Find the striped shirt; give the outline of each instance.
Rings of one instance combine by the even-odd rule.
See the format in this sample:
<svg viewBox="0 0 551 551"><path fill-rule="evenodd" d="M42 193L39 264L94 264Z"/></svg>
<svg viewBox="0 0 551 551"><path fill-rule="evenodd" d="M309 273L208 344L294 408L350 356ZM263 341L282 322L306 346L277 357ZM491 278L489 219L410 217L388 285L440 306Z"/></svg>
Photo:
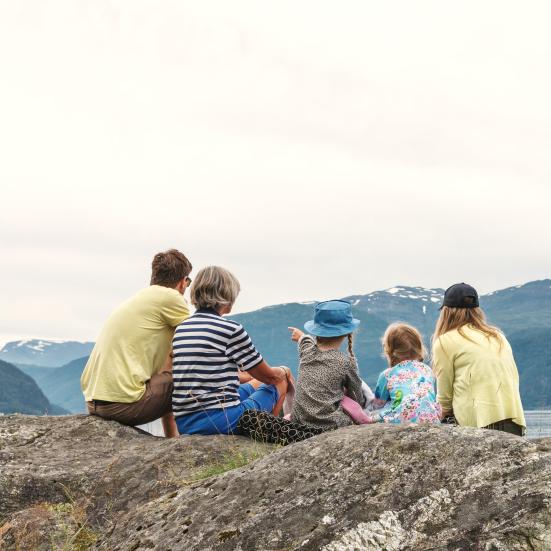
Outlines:
<svg viewBox="0 0 551 551"><path fill-rule="evenodd" d="M176 329L173 340L173 382L174 386L172 398L173 412L176 417L210 409L219 409L239 405L240 401L238 392L239 382L239 369L246 371L260 364L263 360L244 328L237 322L223 318L212 309L199 309L196 313L180 324Z"/></svg>

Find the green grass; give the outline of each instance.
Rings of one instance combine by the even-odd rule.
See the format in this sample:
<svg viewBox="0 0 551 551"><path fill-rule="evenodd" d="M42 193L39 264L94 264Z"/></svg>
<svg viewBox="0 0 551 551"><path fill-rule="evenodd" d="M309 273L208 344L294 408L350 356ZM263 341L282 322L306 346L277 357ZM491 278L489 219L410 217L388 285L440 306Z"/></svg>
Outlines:
<svg viewBox="0 0 551 551"><path fill-rule="evenodd" d="M261 458L274 450L263 446L249 450L230 450L218 461L205 466L195 473L192 481L194 482L206 479L247 465L253 461Z"/></svg>
<svg viewBox="0 0 551 551"><path fill-rule="evenodd" d="M50 536L52 548L57 551L85 551L91 548L98 538L98 534L91 529L87 522L86 513L83 509L71 502L72 503L51 504L49 508L55 519L57 530Z"/></svg>
<svg viewBox="0 0 551 551"><path fill-rule="evenodd" d="M8 547L17 551L23 551L48 548L52 551L88 551L93 547L99 536L88 523L86 512L82 507L73 502L57 503L50 503L46 502L34 505L16 515L14 520L0 527L0 549L4 549L4 538L8 538Z"/></svg>

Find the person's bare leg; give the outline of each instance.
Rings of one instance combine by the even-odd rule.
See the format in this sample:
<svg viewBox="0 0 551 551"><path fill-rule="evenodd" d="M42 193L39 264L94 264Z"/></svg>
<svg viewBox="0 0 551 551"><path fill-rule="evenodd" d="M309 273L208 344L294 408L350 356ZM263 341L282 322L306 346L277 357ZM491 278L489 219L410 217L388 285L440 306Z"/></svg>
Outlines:
<svg viewBox="0 0 551 551"><path fill-rule="evenodd" d="M177 427L173 413L170 411L161 417L161 422L163 427L164 433L166 438L171 438L178 437L179 433ZM168 356L166 361L162 368L159 371L159 373L166 372L170 373L172 377L172 352Z"/></svg>
<svg viewBox="0 0 551 551"><path fill-rule="evenodd" d="M179 434L173 413L169 412L161 417L161 422L163 427L164 433L166 438L174 438L179 436Z"/></svg>
<svg viewBox="0 0 551 551"><path fill-rule="evenodd" d="M272 415L278 416L282 410L284 399L285 399L288 387L288 383L287 379L283 379L285 380L280 381L275 385L277 390L278 390L279 398L274 407L272 411Z"/></svg>

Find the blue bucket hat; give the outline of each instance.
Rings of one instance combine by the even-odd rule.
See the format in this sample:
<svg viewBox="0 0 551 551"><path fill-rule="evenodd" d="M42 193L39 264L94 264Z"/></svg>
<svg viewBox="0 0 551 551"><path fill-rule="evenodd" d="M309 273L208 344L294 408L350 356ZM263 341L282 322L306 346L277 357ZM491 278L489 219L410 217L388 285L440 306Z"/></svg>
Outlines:
<svg viewBox="0 0 551 551"><path fill-rule="evenodd" d="M346 335L357 329L361 321L352 317L350 302L341 300L332 300L318 303L315 307L314 319L309 321L304 324L304 328L310 333L316 336L325 337L336 337Z"/></svg>

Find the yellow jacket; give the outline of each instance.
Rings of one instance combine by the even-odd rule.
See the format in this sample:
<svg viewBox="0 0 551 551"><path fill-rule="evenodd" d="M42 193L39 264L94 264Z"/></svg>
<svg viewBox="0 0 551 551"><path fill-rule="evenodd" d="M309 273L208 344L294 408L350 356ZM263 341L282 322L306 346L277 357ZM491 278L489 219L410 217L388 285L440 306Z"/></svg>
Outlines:
<svg viewBox="0 0 551 551"><path fill-rule="evenodd" d="M433 349L433 368L437 378L437 388L438 400L444 411L452 411L461 426L482 427L508 418L520 426L526 426L519 390L519 376L510 344L502 334L499 340L490 337L470 326L465 326L461 329L467 338L463 337L456 329L442 335L435 341Z"/></svg>

